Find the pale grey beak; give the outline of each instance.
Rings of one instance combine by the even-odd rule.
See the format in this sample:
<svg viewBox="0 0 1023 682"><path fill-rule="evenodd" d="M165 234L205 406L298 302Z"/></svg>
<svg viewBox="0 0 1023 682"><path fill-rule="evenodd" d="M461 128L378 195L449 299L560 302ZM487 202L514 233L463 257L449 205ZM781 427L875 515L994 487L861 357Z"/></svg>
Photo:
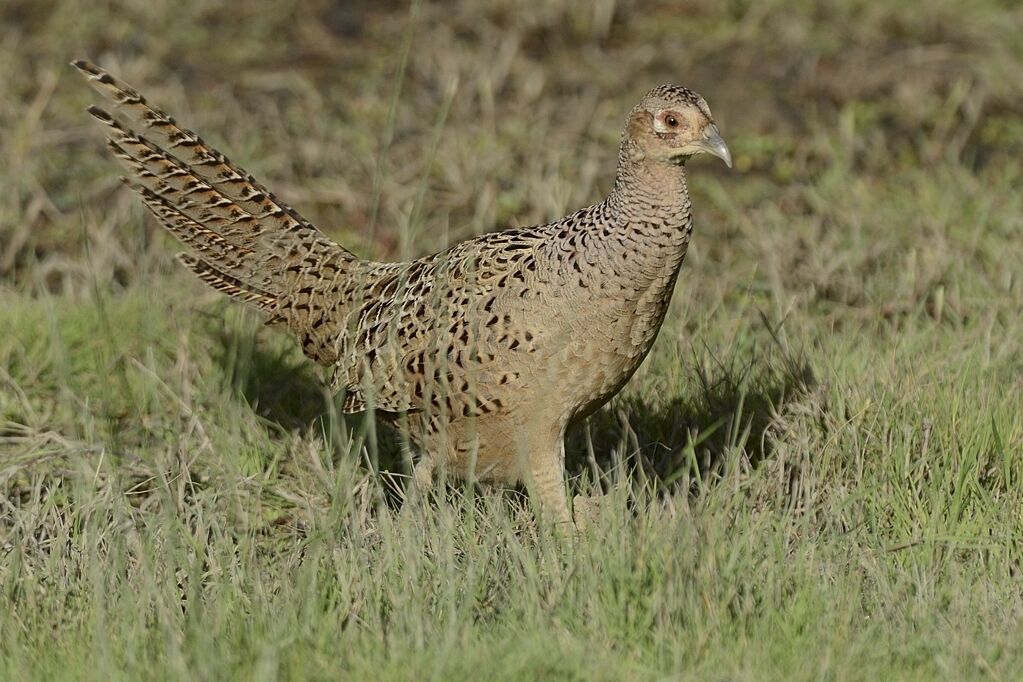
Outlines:
<svg viewBox="0 0 1023 682"><path fill-rule="evenodd" d="M732 160L730 151L722 138L716 125L712 124L704 128L704 139L699 141L694 142L689 145L707 153L711 154L723 160L728 167L732 168Z"/></svg>

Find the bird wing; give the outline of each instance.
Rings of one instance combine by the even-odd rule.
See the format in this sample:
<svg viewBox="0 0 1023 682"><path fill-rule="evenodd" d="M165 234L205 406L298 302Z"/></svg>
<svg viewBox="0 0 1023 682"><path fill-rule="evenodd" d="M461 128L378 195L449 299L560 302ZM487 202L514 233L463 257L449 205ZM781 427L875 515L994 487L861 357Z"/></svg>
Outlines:
<svg viewBox="0 0 1023 682"><path fill-rule="evenodd" d="M536 265L532 255L543 234L537 231L512 230L481 235L442 252L407 263L368 264L364 296L345 329L332 387L346 390L346 412L368 407L391 412L420 411L457 416L481 415L500 407L489 393L494 381L502 385L519 377L513 372L503 372L505 364L516 360L512 355L532 352L533 335L520 325L529 276Z"/></svg>

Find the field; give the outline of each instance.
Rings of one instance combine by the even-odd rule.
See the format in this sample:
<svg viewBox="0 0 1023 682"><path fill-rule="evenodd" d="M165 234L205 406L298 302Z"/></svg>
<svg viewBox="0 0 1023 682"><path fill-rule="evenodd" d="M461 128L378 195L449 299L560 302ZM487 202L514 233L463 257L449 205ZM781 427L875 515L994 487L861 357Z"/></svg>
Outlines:
<svg viewBox="0 0 1023 682"><path fill-rule="evenodd" d="M418 679L737 680L1016 679L1023 663L1023 9L1014 2L931 0L907 2L552 0L525 10L519 2L272 2L0 0L0 679ZM598 199L610 187L623 117L646 89L677 81L705 95L735 156L735 169L701 158L687 166L697 226L666 324L650 357L619 397L569 437L572 493L606 492L599 517L576 539L538 529L522 491L448 484L421 513L397 513L405 471L394 437L364 416L344 416L292 339L263 327L257 315L203 287L172 260L177 248L123 185L84 106L97 100L67 62L83 56L119 75L253 173L321 229L365 258L400 259L425 254L482 231L547 221Z"/></svg>

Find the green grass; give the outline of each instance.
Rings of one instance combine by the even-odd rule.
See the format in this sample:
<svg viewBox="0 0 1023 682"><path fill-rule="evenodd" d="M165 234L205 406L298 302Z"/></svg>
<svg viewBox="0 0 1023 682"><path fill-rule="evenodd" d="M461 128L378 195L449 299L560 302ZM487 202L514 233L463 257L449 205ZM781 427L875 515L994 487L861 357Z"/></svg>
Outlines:
<svg viewBox="0 0 1023 682"><path fill-rule="evenodd" d="M468 3L313 3L56 2L45 8L18 0L0 5L0 460L0 679L1014 679L1023 665L1023 144L1023 12L1011 3L913 2L551 2L527 11L509 0ZM689 169L698 229L666 324L648 361L619 397L569 437L572 492L608 492L599 519L576 542L559 539L536 524L520 493L449 485L420 513L398 515L395 500L404 470L394 439L361 416L342 416L291 339L264 329L255 315L200 287L171 260L175 249L116 180L117 170L82 110L91 96L66 63L86 55L118 73L258 176L325 231L366 257L403 259L482 231L551 219L597 198L610 184L621 120L639 95L657 82L680 81L705 94L735 155L736 171L695 161Z"/></svg>

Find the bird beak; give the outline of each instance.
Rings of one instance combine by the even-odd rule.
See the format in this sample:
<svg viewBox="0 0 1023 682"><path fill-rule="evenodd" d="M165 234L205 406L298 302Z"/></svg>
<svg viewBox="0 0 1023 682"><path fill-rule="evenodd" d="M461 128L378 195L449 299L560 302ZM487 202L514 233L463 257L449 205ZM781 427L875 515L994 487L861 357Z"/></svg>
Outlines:
<svg viewBox="0 0 1023 682"><path fill-rule="evenodd" d="M711 154L721 159L730 169L732 166L732 160L730 151L722 138L716 124L710 124L704 128L704 139L690 143L689 147L694 148L699 151Z"/></svg>

